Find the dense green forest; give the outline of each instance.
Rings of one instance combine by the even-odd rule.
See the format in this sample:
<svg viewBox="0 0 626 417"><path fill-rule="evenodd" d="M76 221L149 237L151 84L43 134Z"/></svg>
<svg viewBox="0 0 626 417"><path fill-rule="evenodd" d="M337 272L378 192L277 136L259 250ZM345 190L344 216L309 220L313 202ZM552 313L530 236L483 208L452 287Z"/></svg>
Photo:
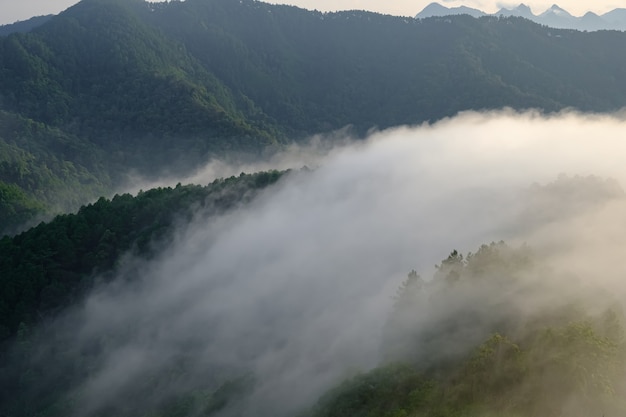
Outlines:
<svg viewBox="0 0 626 417"><path fill-rule="evenodd" d="M438 264L432 276L423 278L412 270L398 289L379 342L382 359L376 368L350 375L296 415L303 417L346 416L495 416L528 417L540 415L622 415L626 408L624 401L626 357L625 320L619 299L613 294L585 284L595 279L563 273L528 245L513 246L500 242L480 246L475 252L464 255L455 250ZM185 225L201 220L204 224L247 205L288 173L271 171L216 180L207 186L190 185L141 191L137 196L123 194L82 207L77 213L64 215L0 242L0 414L10 416L214 416L251 415L249 405L257 387L264 383L253 369L197 363L205 344L181 339L181 351L148 368L115 401L84 408L92 400L85 388L106 360L104 353L127 335L142 331L140 321L109 329L86 337L74 309L82 309L86 297L96 297L103 286L117 283L132 298L137 278L152 259L167 257L167 247ZM549 198L557 196L571 212L558 211L560 217L580 214L579 195L594 195L591 205L623 198L623 192L617 183L592 177L561 178L545 186L533 185L526 198L537 200L541 216L551 215ZM270 396L274 408L280 410L280 401ZM197 331L210 333L210 326Z"/></svg>
<svg viewBox="0 0 626 417"><path fill-rule="evenodd" d="M202 305L201 326L182 320L182 341L172 327L152 326L151 319L167 317L137 309L131 321L110 310L93 332L80 316L107 296L123 296L135 303L135 291L155 279L148 268L159 268L186 229L216 225L207 239L225 239L232 245L243 242L220 233L229 220L253 227L259 218L229 216L275 194L262 194L297 175L288 171L270 171L218 179L207 185L184 185L113 195L133 172L146 178L189 173L211 158L246 160L269 156L293 142L348 126L347 133L361 139L374 129L436 121L464 110L529 109L551 112L572 108L587 112L610 112L626 107L626 33L614 31L583 32L551 29L520 18L452 16L419 20L358 11L325 13L249 0L192 0L151 3L140 0L84 0L62 13L0 28L0 417L127 416L131 417L236 416L293 415L297 417L383 416L388 417L455 417L620 416L626 414L626 318L616 294L599 289L602 276L581 276L561 270L531 246L500 242L482 245L473 253L450 252L428 277L411 271L400 286L374 344L380 348L376 363L363 370L347 369L324 387L335 386L305 405L269 391L253 347L234 352L212 352L211 342L217 327L235 326L241 317L222 313L247 309L241 293L259 291L262 326L281 328L285 311L274 312L272 286L237 287L220 298L221 284L235 279L228 269L212 273L204 287L219 294L213 302L229 305L232 311ZM625 197L617 181L561 177L549 186L531 186L523 197L530 206L513 228L555 222ZM322 263L305 233L289 239L307 228L272 233L283 220L275 213L253 239L254 253L243 252L272 266L282 254L263 250L266 242L282 239L302 247L299 255ZM143 332L170 332L174 347L155 346L151 356L127 342ZM225 331L232 346L264 338L263 329L246 329L245 340ZM292 342L287 334L269 341L272 355ZM307 391L309 384L287 369L294 391ZM217 253L236 266L246 262L226 243L229 252ZM168 313L197 308L181 296ZM194 288L174 267L165 278ZM285 296L299 284L285 279ZM104 388L121 388L114 402ZM101 388L98 384L102 371L111 370ZM335 363L317 364L320 375ZM129 378L116 385L116 372ZM164 298L149 300L160 307ZM150 333L144 340L162 340Z"/></svg>
<svg viewBox="0 0 626 417"><path fill-rule="evenodd" d="M152 189L133 196L129 194L116 195L111 199L100 198L97 202L82 207L77 213L58 216L48 223L43 223L13 237L6 236L0 240L0 335L0 342L16 335L20 326L30 327L80 299L84 292L92 288L94 276L105 276L114 269L121 256L129 252L144 257L150 256L164 239L170 238L176 221L188 221L200 210L204 216L215 215L251 200L258 190L276 182L283 174L277 170L255 174L216 180L207 186L191 185Z"/></svg>
<svg viewBox="0 0 626 417"><path fill-rule="evenodd" d="M277 182L286 172L270 171L216 180L207 186L188 185L142 191L136 196L125 194L108 199L102 198L95 203L84 206L76 213L58 216L48 223L43 223L13 237L6 236L0 240L0 399L0 412L4 415L66 415L71 409L67 396L86 369L95 364L98 358L85 351L69 369L66 360L73 355L72 340L60 340L55 349L61 350L41 362L35 351L46 340L60 336L48 328L49 324L81 300L98 286L111 280L124 256L131 255L139 259L149 259L160 251L173 237L177 225L186 224L199 216L206 221L250 202L263 189ZM220 397L241 384L237 380L227 381L208 406L219 408ZM141 388L145 390L155 388L150 384Z"/></svg>
<svg viewBox="0 0 626 417"><path fill-rule="evenodd" d="M549 305L534 301L536 294L553 290L543 277L557 275L529 246L513 247L500 242L481 246L477 251L463 256L455 250L441 262L432 278L424 280L413 270L399 289L380 344L385 358L378 368L351 376L327 392L311 407L301 411L300 417L361 416L508 416L567 415L575 417L593 415L622 415L626 409L623 401L626 355L624 317L616 299L608 295L598 304L591 303L574 280L560 300L551 299ZM43 325L37 328L22 322L17 330L17 342L2 353L2 414L19 416L59 416L77 413L75 406L81 402L80 386L88 381L90 370L99 367L102 352L116 336L112 334L99 335L89 346L75 346L74 330ZM228 377L228 372L197 368L190 356L172 358L166 368L156 368L115 401L83 415L106 416L138 416L246 415L245 405L257 382L253 370ZM207 195L204 189L179 187L173 190L154 190L150 203L120 195L123 200L156 209L156 200L171 205L171 198L156 198L177 192L191 197L196 193ZM276 172L259 176L221 181L211 186L226 189L235 184L265 184L278 178ZM87 210L108 209L107 213L116 214L115 201L103 202L76 215L85 216ZM153 225L154 232L145 232L137 240L162 233L163 226ZM100 242L99 254L106 252L106 243ZM107 261L92 260L106 270ZM526 303L534 304L535 308L523 310Z"/></svg>
<svg viewBox="0 0 626 417"><path fill-rule="evenodd" d="M522 305L509 294L524 294L531 303L547 285L535 275L549 276L553 274L528 247L513 248L502 242L481 246L477 252L464 256L455 251L440 264L433 280L425 281L413 271L399 290L384 344L388 357L388 364L350 378L325 394L313 408L302 415L319 417L342 416L508 416L514 417L549 415L587 416L592 415L622 415L626 409L623 401L626 360L626 343L624 339L624 316L618 301L609 295L599 303L603 308L589 305L589 295L569 288L560 300L547 305L537 304L532 313L518 308ZM453 313L425 326L421 317L428 310L453 300L460 294L472 300Z"/></svg>
<svg viewBox="0 0 626 417"><path fill-rule="evenodd" d="M56 16L38 20L35 29L13 28L13 33L0 37L0 142L2 153L0 230L11 232L40 216L72 209L118 187L129 169L156 176L162 169L188 171L212 156L243 154L259 155L312 134L353 126L353 134L364 135L369 129L434 121L466 109L535 108L548 112L568 108L590 111L611 111L626 106L624 33L615 31L583 32L546 28L520 18L454 16L419 20L356 11L323 13L253 1L197 0L150 3L137 0L85 0Z"/></svg>
<svg viewBox="0 0 626 417"><path fill-rule="evenodd" d="M112 186L112 180L105 165L105 155L101 149L73 135L66 135L58 129L8 112L0 111L0 214L0 233L17 231L17 227L30 224L39 217L48 217L51 212L65 212L77 209L87 199L106 194Z"/></svg>

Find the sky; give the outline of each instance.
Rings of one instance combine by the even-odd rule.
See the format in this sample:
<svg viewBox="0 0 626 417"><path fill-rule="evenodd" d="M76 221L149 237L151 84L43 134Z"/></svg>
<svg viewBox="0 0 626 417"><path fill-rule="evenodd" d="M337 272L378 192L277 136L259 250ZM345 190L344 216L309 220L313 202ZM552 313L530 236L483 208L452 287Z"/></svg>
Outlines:
<svg viewBox="0 0 626 417"><path fill-rule="evenodd" d="M291 0L289 1L270 1L270 3L281 3L292 4L303 8L327 11L357 9L363 9L387 14L407 16L414 16L433 0L388 0L384 1L376 0ZM0 0L0 24L5 24L27 19L34 16L59 13L77 2L73 0ZM529 5L535 14L541 13L555 2L560 6L575 15L583 15L586 11L591 11L601 14L616 8L626 6L622 0L524 0L525 4ZM478 8L487 12L496 12L500 6L514 6L520 3L516 1L481 0L438 0L442 4L451 7L463 5Z"/></svg>

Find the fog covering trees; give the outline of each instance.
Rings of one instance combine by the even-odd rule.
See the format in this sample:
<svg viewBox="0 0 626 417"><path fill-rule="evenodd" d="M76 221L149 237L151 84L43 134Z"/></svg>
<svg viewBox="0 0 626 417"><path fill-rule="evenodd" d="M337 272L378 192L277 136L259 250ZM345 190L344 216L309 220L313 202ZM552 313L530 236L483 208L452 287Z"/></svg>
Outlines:
<svg viewBox="0 0 626 417"><path fill-rule="evenodd" d="M116 254L111 271L84 279L102 283L57 314L54 321L13 323L14 339L2 351L2 413L9 415L145 416L216 415L377 415L504 416L622 414L624 356L622 307L624 266L619 260L626 241L621 227L626 223L622 134L625 123L620 115L584 115L569 113L547 118L534 113L501 112L492 114L469 113L435 124L373 133L369 139L324 151L316 168L291 173L244 204L215 216L203 216L202 206L189 209L148 256ZM124 202L144 204L160 218L160 204L147 196L194 194L198 188L182 186L96 204L76 216ZM50 249L41 256L65 263ZM55 222L38 227L41 235ZM295 151L293 165L302 165Z"/></svg>
<svg viewBox="0 0 626 417"><path fill-rule="evenodd" d="M108 276L122 261L123 256L130 254L148 259L167 240L172 239L176 224L189 221L199 212L207 219L251 201L260 190L275 183L285 172L267 171L250 175L217 179L207 186L192 185L154 188L145 192L141 189L135 197L129 194L116 195L110 200L101 197L97 202L82 207L77 213L58 216L47 224L43 223L14 237L4 237L0 242L0 305L4 306L0 319L0 342L15 336L21 328L32 327L43 319L65 308L94 286L94 274L106 281Z"/></svg>
<svg viewBox="0 0 626 417"><path fill-rule="evenodd" d="M590 305L591 288L582 285L578 277L570 276L568 283L560 282L559 289L553 287L556 272L527 246L515 247L499 242L485 245L464 257L455 251L439 265L433 279L425 283L412 273L402 287L387 325L387 335L383 343L389 364L371 372L353 377L325 395L310 414L317 416L380 415L387 416L410 415L487 415L520 416L553 415L583 416L596 414L621 415L624 411L624 371L626 363L626 346L624 342L624 316L620 298L608 293L593 294L603 298L600 304ZM559 290L562 297L546 299L545 295Z"/></svg>

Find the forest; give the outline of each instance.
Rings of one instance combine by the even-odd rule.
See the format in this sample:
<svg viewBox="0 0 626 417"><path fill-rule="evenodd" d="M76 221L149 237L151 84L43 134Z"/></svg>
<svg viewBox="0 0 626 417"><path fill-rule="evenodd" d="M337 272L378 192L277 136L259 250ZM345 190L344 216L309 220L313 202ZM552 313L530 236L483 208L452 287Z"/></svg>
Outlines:
<svg viewBox="0 0 626 417"><path fill-rule="evenodd" d="M594 112L615 111L626 105L624 33L616 31L581 32L548 28L520 18L452 16L444 18L410 19L357 11L324 13L254 1L200 0L153 3L118 0L85 0L56 16L39 19L26 28L7 26L0 40L0 165L2 229L10 234L53 214L79 209L80 205L120 188L130 170L157 177L160 170L189 171L212 158L257 158L312 135L349 127L357 138L374 129L433 122L465 110L512 108L519 110L535 108L547 113L567 109Z"/></svg>
<svg viewBox="0 0 626 417"><path fill-rule="evenodd" d="M624 367L626 363L626 346L624 340L624 317L619 300L609 298L602 303L607 308L596 311L582 298L568 297L580 289L573 289L557 304L540 306L531 314L521 312L522 305L510 297L512 293L532 295L548 289L545 282L528 278L545 273L546 267L530 247L515 247L499 242L485 245L464 256L455 251L440 263L432 280L425 281L413 270L398 290L393 310L387 321L381 345L386 359L371 371L356 373L325 393L314 405L293 415L304 416L526 416L567 414L573 416L601 414L620 415L624 412ZM212 369L193 370L192 356L172 358L166 368L154 370L113 402L90 411L74 408L82 403L80 390L89 368L97 368L102 360L101 353L116 335L95 335L83 345L74 347L73 331L50 324L35 328L21 321L17 333L17 343L3 355L2 412L6 415L34 415L59 416L77 412L81 415L209 416L214 415L253 415L247 404L257 382L252 370L220 380ZM465 301L458 311L445 311L440 306L458 300L461 293ZM443 316L424 324L423 314L431 308ZM38 345L52 346L44 351L37 350Z"/></svg>
<svg viewBox="0 0 626 417"><path fill-rule="evenodd" d="M626 126L626 33L618 31L585 32L551 28L520 18L464 15L415 19L358 11L325 13L252 0L189 0L152 3L141 0L83 0L61 13L0 27L0 417L236 417L540 417L623 416L626 412L626 346L622 255L626 207L623 133Z"/></svg>

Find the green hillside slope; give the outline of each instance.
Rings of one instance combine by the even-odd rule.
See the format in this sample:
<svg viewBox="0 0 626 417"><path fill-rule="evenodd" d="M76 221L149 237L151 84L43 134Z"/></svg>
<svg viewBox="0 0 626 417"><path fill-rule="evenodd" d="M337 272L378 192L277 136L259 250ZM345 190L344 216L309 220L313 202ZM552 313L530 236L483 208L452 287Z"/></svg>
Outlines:
<svg viewBox="0 0 626 417"><path fill-rule="evenodd" d="M196 211L201 210L205 216L215 215L250 201L261 189L275 183L283 173L276 171L255 174L217 180L207 186L190 185L155 189L139 193L135 198L129 194L117 195L110 200L103 198L92 204L82 207L77 213L58 216L48 223L43 223L16 236L0 238L0 342L15 335L20 324L31 326L79 299L79 295L91 287L90 280L96 274L104 274L111 271L124 253L131 251L140 256L149 256L162 240L171 235L175 221L188 221Z"/></svg>
<svg viewBox="0 0 626 417"><path fill-rule="evenodd" d="M36 125L83 150L79 154L52 149L50 157L81 172L59 175L52 168L53 182L65 183L83 203L120 183L126 172L134 170L146 175L156 175L163 170L187 172L210 157L243 152L257 154L308 135L353 126L353 132L361 136L371 129L438 120L468 109L535 108L549 112L569 108L598 112L618 110L626 105L626 33L614 31L584 32L550 29L519 18L508 18L456 16L418 20L357 11L324 13L248 0L187 0L152 4L139 0L85 0L28 32L0 37L0 110L6 116ZM26 198L50 211L57 211L59 202L42 198L42 181L29 188L14 181L14 172L0 177L7 186L16 186ZM38 140L24 132L7 129L5 120L0 126L2 141L20 149L9 157L28 165L24 141ZM5 230L10 230L36 212L25 206L23 217L5 212ZM86 177L93 177L100 187L73 187ZM24 206L18 199L3 206ZM97 167L82 158L98 159Z"/></svg>
<svg viewBox="0 0 626 417"><path fill-rule="evenodd" d="M626 364L626 344L624 338L624 317L618 301L605 294L601 307L590 303L593 297L588 293L576 298L570 296L580 290L579 283L572 282L570 288L564 289L562 298L542 306L540 293L547 290L555 274L525 247L513 248L501 242L482 246L476 253L463 256L455 251L441 264L433 280L426 282L412 272L399 291L394 311L388 323L388 334L383 344L388 352L388 363L373 370L350 378L329 391L303 417L379 416L503 417L621 415L626 411L623 399L625 389L623 371ZM441 306L446 306L448 317L439 317L429 325L423 314L436 317ZM532 310L515 309L525 302L536 305Z"/></svg>

